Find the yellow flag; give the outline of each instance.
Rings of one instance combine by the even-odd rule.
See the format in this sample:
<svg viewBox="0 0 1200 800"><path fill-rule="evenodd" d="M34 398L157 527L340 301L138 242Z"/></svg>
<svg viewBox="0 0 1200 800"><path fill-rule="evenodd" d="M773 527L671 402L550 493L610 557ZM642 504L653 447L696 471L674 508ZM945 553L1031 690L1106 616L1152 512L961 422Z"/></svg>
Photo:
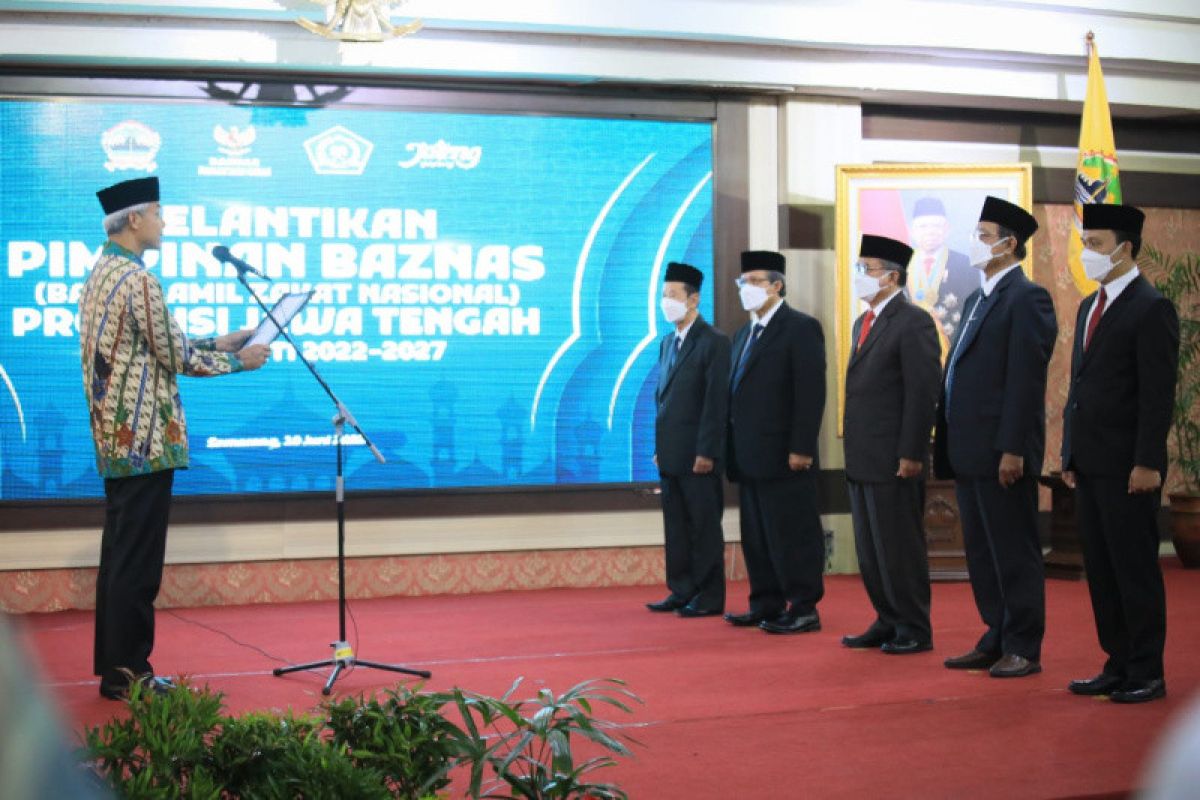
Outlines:
<svg viewBox="0 0 1200 800"><path fill-rule="evenodd" d="M1074 189L1075 223L1070 234L1068 257L1069 270L1076 285L1082 294L1087 295L1094 291L1098 284L1086 277L1081 260L1083 247L1081 238L1082 208L1084 204L1095 203L1122 204L1122 196L1112 123L1098 53L1090 32L1088 38L1089 61L1087 86L1082 115L1076 178Z"/></svg>

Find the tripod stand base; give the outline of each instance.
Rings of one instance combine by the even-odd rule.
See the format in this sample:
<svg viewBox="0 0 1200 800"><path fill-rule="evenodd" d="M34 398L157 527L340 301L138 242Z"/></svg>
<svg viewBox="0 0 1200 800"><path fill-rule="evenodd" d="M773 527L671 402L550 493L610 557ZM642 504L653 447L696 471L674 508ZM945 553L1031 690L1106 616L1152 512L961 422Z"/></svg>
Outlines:
<svg viewBox="0 0 1200 800"><path fill-rule="evenodd" d="M330 695L335 682L347 667L358 666L427 678L431 677L431 671L417 670L401 666L356 659L350 647L344 642L336 642L331 644L334 649L333 661L320 661L274 668L272 672L276 677L295 672L314 669L332 665L332 671L322 690L322 694L326 696Z"/></svg>

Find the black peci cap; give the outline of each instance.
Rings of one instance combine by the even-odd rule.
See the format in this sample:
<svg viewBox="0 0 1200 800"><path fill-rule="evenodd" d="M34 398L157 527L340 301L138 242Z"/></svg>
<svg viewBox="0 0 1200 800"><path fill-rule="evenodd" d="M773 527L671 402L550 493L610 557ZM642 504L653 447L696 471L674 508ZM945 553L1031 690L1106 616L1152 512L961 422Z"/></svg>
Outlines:
<svg viewBox="0 0 1200 800"><path fill-rule="evenodd" d="M758 270L766 270L784 273L786 264L782 254L772 251L744 251L741 255L741 273Z"/></svg>
<svg viewBox="0 0 1200 800"><path fill-rule="evenodd" d="M898 265L905 270L914 252L911 247L899 241L886 237L863 233L859 251L859 258L878 258Z"/></svg>
<svg viewBox="0 0 1200 800"><path fill-rule="evenodd" d="M1108 230L1121 232L1140 238L1142 231L1145 215L1140 209L1127 205L1105 204L1085 204L1082 208L1082 228L1088 230Z"/></svg>
<svg viewBox="0 0 1200 800"><path fill-rule="evenodd" d="M1023 244L1038 230L1038 224L1031 214L1019 206L993 196L986 196L979 220L991 222L1015 232L1019 244Z"/></svg>
<svg viewBox="0 0 1200 800"><path fill-rule="evenodd" d="M939 216L943 217L947 216L945 207L941 199L934 197L922 197L915 202L912 214L913 217L930 216Z"/></svg>
<svg viewBox="0 0 1200 800"><path fill-rule="evenodd" d="M145 203L158 202L160 198L159 181L158 177L148 177L124 181L101 190L96 193L105 214L109 215Z"/></svg>
<svg viewBox="0 0 1200 800"><path fill-rule="evenodd" d="M703 282L704 276L702 272L693 266L685 263L677 262L669 262L664 280L667 282L678 282L686 284L697 290L699 290Z"/></svg>

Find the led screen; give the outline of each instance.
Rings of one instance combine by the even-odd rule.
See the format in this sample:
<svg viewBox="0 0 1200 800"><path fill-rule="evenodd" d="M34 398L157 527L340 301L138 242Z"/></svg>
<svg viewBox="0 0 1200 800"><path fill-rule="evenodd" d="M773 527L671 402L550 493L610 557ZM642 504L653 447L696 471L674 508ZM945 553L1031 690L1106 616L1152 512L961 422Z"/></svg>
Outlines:
<svg viewBox="0 0 1200 800"><path fill-rule="evenodd" d="M159 276L174 314L191 337L205 337L258 324L261 314L232 269L211 258L212 247L223 244L273 280L249 280L268 303L287 292L316 291L290 328L297 342L388 460L380 466L352 435L346 453L347 488L355 490L598 484L653 480L653 395L657 379L657 340L668 328L657 308L663 271L672 259L712 272L712 132L710 123L333 108L307 109L197 103L64 102L0 100L0 240L4 261L0 300L0 499L23 500L101 496L84 404L75 316L79 291L105 240L96 190L121 180L155 174L161 179L166 227L162 251L147 253L147 266ZM180 377L192 463L175 478L177 495L326 491L334 482L333 406L286 342L278 341L268 364L258 372L215 378ZM706 286L701 309L711 319L711 286Z"/></svg>

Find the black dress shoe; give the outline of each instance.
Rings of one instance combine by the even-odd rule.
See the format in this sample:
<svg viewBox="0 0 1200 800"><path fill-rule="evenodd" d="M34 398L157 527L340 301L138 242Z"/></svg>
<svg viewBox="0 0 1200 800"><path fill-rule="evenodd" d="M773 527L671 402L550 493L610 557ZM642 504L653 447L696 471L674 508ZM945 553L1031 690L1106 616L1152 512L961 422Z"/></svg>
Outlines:
<svg viewBox="0 0 1200 800"><path fill-rule="evenodd" d="M949 658L944 661L944 667L951 669L988 669L1002 658L999 654L991 654L974 649L965 655Z"/></svg>
<svg viewBox="0 0 1200 800"><path fill-rule="evenodd" d="M1088 696L1109 695L1116 690L1121 688L1125 681L1122 677L1102 673L1090 679L1076 680L1071 681L1068 686L1069 691L1077 695Z"/></svg>
<svg viewBox="0 0 1200 800"><path fill-rule="evenodd" d="M1161 679L1144 681L1126 681L1121 688L1111 692L1110 697L1111 702L1126 704L1142 703L1165 697L1166 693L1165 680Z"/></svg>
<svg viewBox="0 0 1200 800"><path fill-rule="evenodd" d="M815 611L808 614L798 615L787 612L773 619L760 622L759 628L769 633L776 634L787 634L820 631L821 627L819 614Z"/></svg>
<svg viewBox="0 0 1200 800"><path fill-rule="evenodd" d="M686 605L686 601L678 599L672 596L670 596L661 601L646 604L647 609L653 612L669 612L678 610Z"/></svg>
<svg viewBox="0 0 1200 800"><path fill-rule="evenodd" d="M99 694L104 698L111 700L123 700L127 699L128 693L128 685L118 686L113 686L101 682L99 690Z"/></svg>
<svg viewBox="0 0 1200 800"><path fill-rule="evenodd" d="M1017 655L1010 654L1004 656L989 668L989 675L994 678L1004 678L1023 677L1039 673L1042 669L1039 663Z"/></svg>
<svg viewBox="0 0 1200 800"><path fill-rule="evenodd" d="M135 679L142 687L142 694L165 695L178 687L168 678L150 675L142 675ZM128 699L130 684L124 684L117 686L105 684L102 680L99 691L101 696L107 699L124 701Z"/></svg>
<svg viewBox="0 0 1200 800"><path fill-rule="evenodd" d="M688 618L695 618L722 615L723 609L705 609L696 607L689 604L676 610L676 614L681 617Z"/></svg>
<svg viewBox="0 0 1200 800"><path fill-rule="evenodd" d="M741 614L725 613L724 620L729 624L740 627L748 627L757 626L769 617L767 615L752 611Z"/></svg>
<svg viewBox="0 0 1200 800"><path fill-rule="evenodd" d="M880 649L883 653L892 654L912 654L930 651L933 647L932 642L927 640L919 640L914 638L904 637L898 637L890 641L883 643Z"/></svg>
<svg viewBox="0 0 1200 800"><path fill-rule="evenodd" d="M841 637L841 645L853 649L870 649L877 648L894 638L895 634L872 627L862 634L857 636L849 635Z"/></svg>

